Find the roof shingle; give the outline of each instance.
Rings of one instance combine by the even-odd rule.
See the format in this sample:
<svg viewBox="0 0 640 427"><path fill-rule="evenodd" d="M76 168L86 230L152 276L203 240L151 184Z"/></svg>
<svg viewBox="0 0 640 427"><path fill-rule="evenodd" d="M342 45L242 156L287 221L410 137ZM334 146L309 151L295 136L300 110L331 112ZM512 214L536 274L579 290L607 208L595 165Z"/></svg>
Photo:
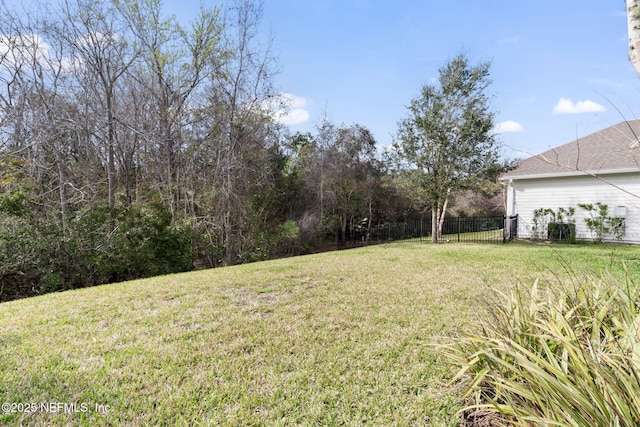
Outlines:
<svg viewBox="0 0 640 427"><path fill-rule="evenodd" d="M635 144L640 136L640 120L622 122L616 125L531 157L520 162L516 169L504 175L501 179L520 179L578 174L600 174L636 170L640 173L640 144Z"/></svg>

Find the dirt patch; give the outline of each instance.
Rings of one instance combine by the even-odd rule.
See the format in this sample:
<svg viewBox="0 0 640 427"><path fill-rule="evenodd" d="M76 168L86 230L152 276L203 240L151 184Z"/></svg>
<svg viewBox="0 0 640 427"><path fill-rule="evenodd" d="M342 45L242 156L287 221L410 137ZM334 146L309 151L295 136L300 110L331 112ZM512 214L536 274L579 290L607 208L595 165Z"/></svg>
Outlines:
<svg viewBox="0 0 640 427"><path fill-rule="evenodd" d="M471 409L463 413L463 419L459 427L499 427L512 426L513 424L503 416L497 413L489 411L485 409Z"/></svg>

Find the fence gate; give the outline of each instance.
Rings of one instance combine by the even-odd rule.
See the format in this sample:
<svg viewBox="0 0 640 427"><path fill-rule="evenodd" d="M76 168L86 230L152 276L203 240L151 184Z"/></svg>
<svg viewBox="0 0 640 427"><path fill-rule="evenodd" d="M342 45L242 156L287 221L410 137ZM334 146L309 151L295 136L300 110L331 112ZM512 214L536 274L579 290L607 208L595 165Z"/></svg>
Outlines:
<svg viewBox="0 0 640 427"><path fill-rule="evenodd" d="M514 239L518 237L518 215L504 216L504 241L505 243Z"/></svg>

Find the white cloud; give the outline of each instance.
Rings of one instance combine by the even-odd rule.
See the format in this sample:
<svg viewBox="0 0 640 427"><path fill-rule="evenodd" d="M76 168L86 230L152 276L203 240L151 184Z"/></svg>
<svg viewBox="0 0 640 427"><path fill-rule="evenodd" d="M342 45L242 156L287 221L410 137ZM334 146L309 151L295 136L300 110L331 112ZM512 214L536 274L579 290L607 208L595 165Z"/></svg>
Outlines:
<svg viewBox="0 0 640 427"><path fill-rule="evenodd" d="M275 119L282 124L287 125L294 125L304 123L308 121L311 116L306 108L309 102L306 98L287 93L282 93L269 101L265 107L273 112Z"/></svg>
<svg viewBox="0 0 640 427"><path fill-rule="evenodd" d="M300 108L305 106L309 103L308 102L306 98L297 96L289 93L283 92L285 93L280 94L280 98L284 100L283 101L287 103L289 107L294 108Z"/></svg>
<svg viewBox="0 0 640 427"><path fill-rule="evenodd" d="M54 52L41 36L37 34L27 34L15 36L0 35L0 70L5 69L13 69L25 66L32 67L37 63L44 71L53 72L61 71L68 72L80 65L83 61L78 57L64 56L58 52Z"/></svg>
<svg viewBox="0 0 640 427"><path fill-rule="evenodd" d="M296 108L288 111L278 119L281 124L288 125L294 125L304 123L308 121L310 117L309 111L300 108Z"/></svg>
<svg viewBox="0 0 640 427"><path fill-rule="evenodd" d="M15 36L0 35L0 56L3 62L11 64L14 67L26 63L31 63L40 61L49 55L49 47L38 34L27 34Z"/></svg>
<svg viewBox="0 0 640 427"><path fill-rule="evenodd" d="M496 124L492 130L496 133L506 133L523 132L524 130L523 126L519 123L511 120L507 120Z"/></svg>
<svg viewBox="0 0 640 427"><path fill-rule="evenodd" d="M602 112L606 111L605 107L593 101L589 100L579 101L574 103L572 100L565 98L561 98L558 102L554 107L553 112L555 114L575 114L595 112Z"/></svg>

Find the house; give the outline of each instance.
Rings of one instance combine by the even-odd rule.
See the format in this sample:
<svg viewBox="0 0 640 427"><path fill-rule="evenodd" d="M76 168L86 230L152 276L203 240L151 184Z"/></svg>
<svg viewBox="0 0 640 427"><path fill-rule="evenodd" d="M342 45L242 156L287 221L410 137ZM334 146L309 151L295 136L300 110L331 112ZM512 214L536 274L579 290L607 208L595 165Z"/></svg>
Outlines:
<svg viewBox="0 0 640 427"><path fill-rule="evenodd" d="M578 204L607 205L610 224L624 225L623 242L640 244L640 120L624 122L521 161L516 168L501 177L506 186L506 215L518 215L518 235L525 238L547 237L548 227L545 222L551 220L533 213L539 209L549 209L557 213L560 208L576 208L572 219L575 223L575 234L577 239L589 240L597 237L584 220L591 218L590 212ZM617 240L613 233L605 233L603 240Z"/></svg>

